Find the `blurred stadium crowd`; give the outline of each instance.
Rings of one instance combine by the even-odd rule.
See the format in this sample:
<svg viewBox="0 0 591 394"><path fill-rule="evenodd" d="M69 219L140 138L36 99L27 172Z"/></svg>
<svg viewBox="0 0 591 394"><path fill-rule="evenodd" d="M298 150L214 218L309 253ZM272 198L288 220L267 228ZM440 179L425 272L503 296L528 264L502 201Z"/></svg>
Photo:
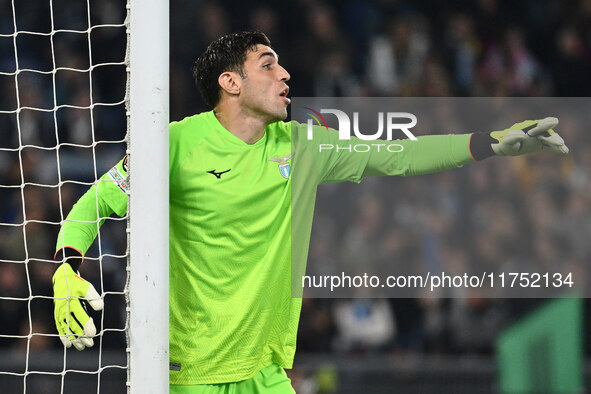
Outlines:
<svg viewBox="0 0 591 394"><path fill-rule="evenodd" d="M231 31L256 29L266 32L292 78L290 96L591 96L591 0L568 1L549 0L531 1L485 0L456 2L385 0L261 2L218 1L212 2L181 0L171 2L171 121L206 109L192 81L191 65L211 40ZM90 51L87 34L55 33L52 47L49 36L18 35L16 59L13 42L14 27L10 1L0 0L0 275L0 296L18 299L0 299L0 335L24 335L22 339L0 337L0 347L24 349L29 333L54 333L51 299L29 297L51 295L52 256L60 221L88 185L69 182L57 187L59 181L91 182L123 156L125 129L125 49L124 8L118 0L91 1L91 23L113 25L92 30ZM370 178L359 185L324 186L319 193L309 267L319 272L335 259L390 267L393 271L424 262L433 267L461 271L475 260L486 266L531 264L550 268L565 264L582 265L591 261L591 136L587 130L576 129L565 119L559 129L573 152L565 159L546 155L506 160L494 159L442 174L380 182ZM538 301L534 300L484 299L475 293L469 298L355 300L305 299L299 331L298 352L390 352L490 354L498 332ZM83 264L84 276L107 291L121 291L125 282L124 257L102 258L103 281L99 277L99 264ZM49 10L32 0L18 0L17 29L50 32ZM53 0L54 5L69 9L53 21L55 29L85 30L87 25L86 0ZM101 231L100 252L122 257L127 247L123 221L108 221ZM124 327L121 296L106 302L104 327ZM62 347L56 338L34 335L29 345L34 348ZM69 68L53 74L19 73L17 98L14 74L17 60L19 68L49 71L57 66ZM16 114L17 99L20 106L46 109L65 104L85 107L99 102L92 110L63 107L55 113L25 109ZM125 341L122 333L116 332L103 346L119 346ZM107 63L88 72L90 55L94 64ZM59 140L59 151L60 178L55 147ZM23 206L26 212L27 226L14 226L23 223ZM30 185L20 188L23 181L51 187ZM92 248L90 256L99 255L98 247ZM339 256L326 252L339 249Z"/></svg>

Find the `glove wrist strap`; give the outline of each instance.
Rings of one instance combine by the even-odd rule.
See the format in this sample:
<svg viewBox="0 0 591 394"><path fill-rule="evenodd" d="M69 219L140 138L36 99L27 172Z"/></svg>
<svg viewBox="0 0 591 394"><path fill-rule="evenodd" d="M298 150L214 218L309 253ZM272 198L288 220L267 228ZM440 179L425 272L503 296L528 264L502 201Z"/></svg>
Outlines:
<svg viewBox="0 0 591 394"><path fill-rule="evenodd" d="M491 145L498 142L489 133L481 132L476 132L471 135L469 147L472 157L477 161L479 161L495 155Z"/></svg>
<svg viewBox="0 0 591 394"><path fill-rule="evenodd" d="M63 249L58 250L55 256L55 260L60 260L65 259L65 262L69 264L72 268L74 272L78 273L81 263L82 265L83 258L80 253L75 249L67 247L61 248Z"/></svg>

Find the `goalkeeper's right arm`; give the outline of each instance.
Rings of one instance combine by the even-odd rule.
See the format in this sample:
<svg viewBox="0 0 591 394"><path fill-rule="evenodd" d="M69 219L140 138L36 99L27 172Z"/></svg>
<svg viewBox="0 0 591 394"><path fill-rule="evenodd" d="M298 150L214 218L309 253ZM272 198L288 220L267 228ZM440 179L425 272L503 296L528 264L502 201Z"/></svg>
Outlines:
<svg viewBox="0 0 591 394"><path fill-rule="evenodd" d="M59 231L54 259L62 262L53 276L54 302L55 307L54 314L56 325L60 338L66 347L73 345L79 350L93 346L92 337L96 335L96 328L92 319L81 304L80 299L86 299L94 310L101 310L104 302L93 286L78 275L78 270L83 260L83 256L94 241L105 218L114 213L123 217L127 211L127 156L110 170L77 201Z"/></svg>

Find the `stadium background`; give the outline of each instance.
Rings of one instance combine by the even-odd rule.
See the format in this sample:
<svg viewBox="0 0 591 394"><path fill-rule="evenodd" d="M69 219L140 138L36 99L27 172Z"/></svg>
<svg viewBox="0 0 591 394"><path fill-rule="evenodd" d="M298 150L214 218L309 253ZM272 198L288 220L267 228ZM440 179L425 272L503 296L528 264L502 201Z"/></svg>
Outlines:
<svg viewBox="0 0 591 394"><path fill-rule="evenodd" d="M280 63L291 73L290 96L589 96L591 92L591 1L521 1L486 0L457 2L376 0L263 2L215 1L171 1L171 121L206 110L190 75L192 63L211 41L228 32L256 29L266 32L280 57ZM309 264L319 267L327 261L323 251L333 244L343 245L343 259L411 264L421 258L443 265L455 261L496 261L499 249L512 250L518 258L546 264L589 263L591 255L591 136L587 130L574 130L564 121L560 130L572 151L568 158L541 156L486 162L434 176L324 187L319 195ZM403 392L491 392L496 386L495 340L501 332L545 301L541 300L482 299L474 298L363 300L304 299L295 366L292 376L299 393L347 391L347 387L365 387L367 392L388 392L397 386ZM51 295L52 265L39 260L52 257L58 226L28 224L26 231L31 282L27 284L24 266L1 262L26 258L22 230L0 225L0 296ZM112 66L93 73L93 100L105 102L121 100L125 87L125 66ZM28 188L24 195L28 218L59 222L59 206L54 189ZM123 139L126 127L123 107L97 108L94 114L95 140L116 141ZM124 30L99 30L92 40L93 59L121 62L125 49ZM27 304L0 300L0 334L26 335L30 331ZM45 69L52 63L45 38L33 37L19 41L19 67ZM63 111L58 117L60 140L82 143L88 139L89 113L82 111ZM23 127L25 142L48 147L56 145L52 121L46 114L29 113ZM23 74L19 83L21 104L42 107L51 96L51 79ZM94 179L89 151L65 148L64 178L90 182ZM62 79L58 92L65 102L88 103L88 76L71 74ZM17 1L24 25L34 30L48 31L48 9L31 0ZM25 179L46 181L47 154L31 148L22 152ZM61 59L72 66L88 64L86 41L68 38L55 47ZM21 193L0 189L0 223L22 222ZM37 299L30 305L34 332L54 333L51 301ZM90 1L94 23L121 23L124 16L117 0ZM102 251L125 252L124 223L112 221L102 229ZM120 259L104 258L104 290L121 288L126 277ZM68 9L63 22L72 26L86 24L85 1L63 0L53 2ZM0 155L0 185L21 184L18 162L7 154ZM103 172L125 153L123 144L100 144L96 151ZM18 147L14 116L4 114L0 116L1 147ZM0 82L0 109L15 108L14 78L1 77ZM11 72L16 68L11 39L0 39L0 71ZM116 298L106 313L104 326L123 327L122 299ZM0 354L21 353L26 349L26 339L0 338ZM68 184L62 190L65 207L70 207L86 188ZM54 338L34 336L31 349L61 349L61 343ZM124 347L124 336L116 331L104 336L104 348ZM13 32L12 14L0 11L0 33ZM348 217L332 214L347 203L356 207ZM85 267L86 278L98 284L98 269ZM9 1L0 0L1 10L10 10ZM585 355L590 354L585 323Z"/></svg>

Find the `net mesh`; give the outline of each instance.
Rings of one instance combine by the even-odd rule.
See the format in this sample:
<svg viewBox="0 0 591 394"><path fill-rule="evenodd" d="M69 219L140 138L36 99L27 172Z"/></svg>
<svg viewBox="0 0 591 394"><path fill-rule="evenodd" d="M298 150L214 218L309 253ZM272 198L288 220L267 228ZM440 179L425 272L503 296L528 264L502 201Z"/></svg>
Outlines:
<svg viewBox="0 0 591 394"><path fill-rule="evenodd" d="M95 286L106 302L103 312L92 313L98 332L94 347L79 353L73 348L65 349L58 338L54 323L51 278L59 263L52 259L59 229L76 200L126 153L127 16L126 2L114 0L13 0L0 2L0 356L0 388L8 393L73 392L125 392L127 361L125 353L126 330L128 325L126 306L127 258L126 218L108 218L100 229L97 240L87 253L80 274Z"/></svg>

